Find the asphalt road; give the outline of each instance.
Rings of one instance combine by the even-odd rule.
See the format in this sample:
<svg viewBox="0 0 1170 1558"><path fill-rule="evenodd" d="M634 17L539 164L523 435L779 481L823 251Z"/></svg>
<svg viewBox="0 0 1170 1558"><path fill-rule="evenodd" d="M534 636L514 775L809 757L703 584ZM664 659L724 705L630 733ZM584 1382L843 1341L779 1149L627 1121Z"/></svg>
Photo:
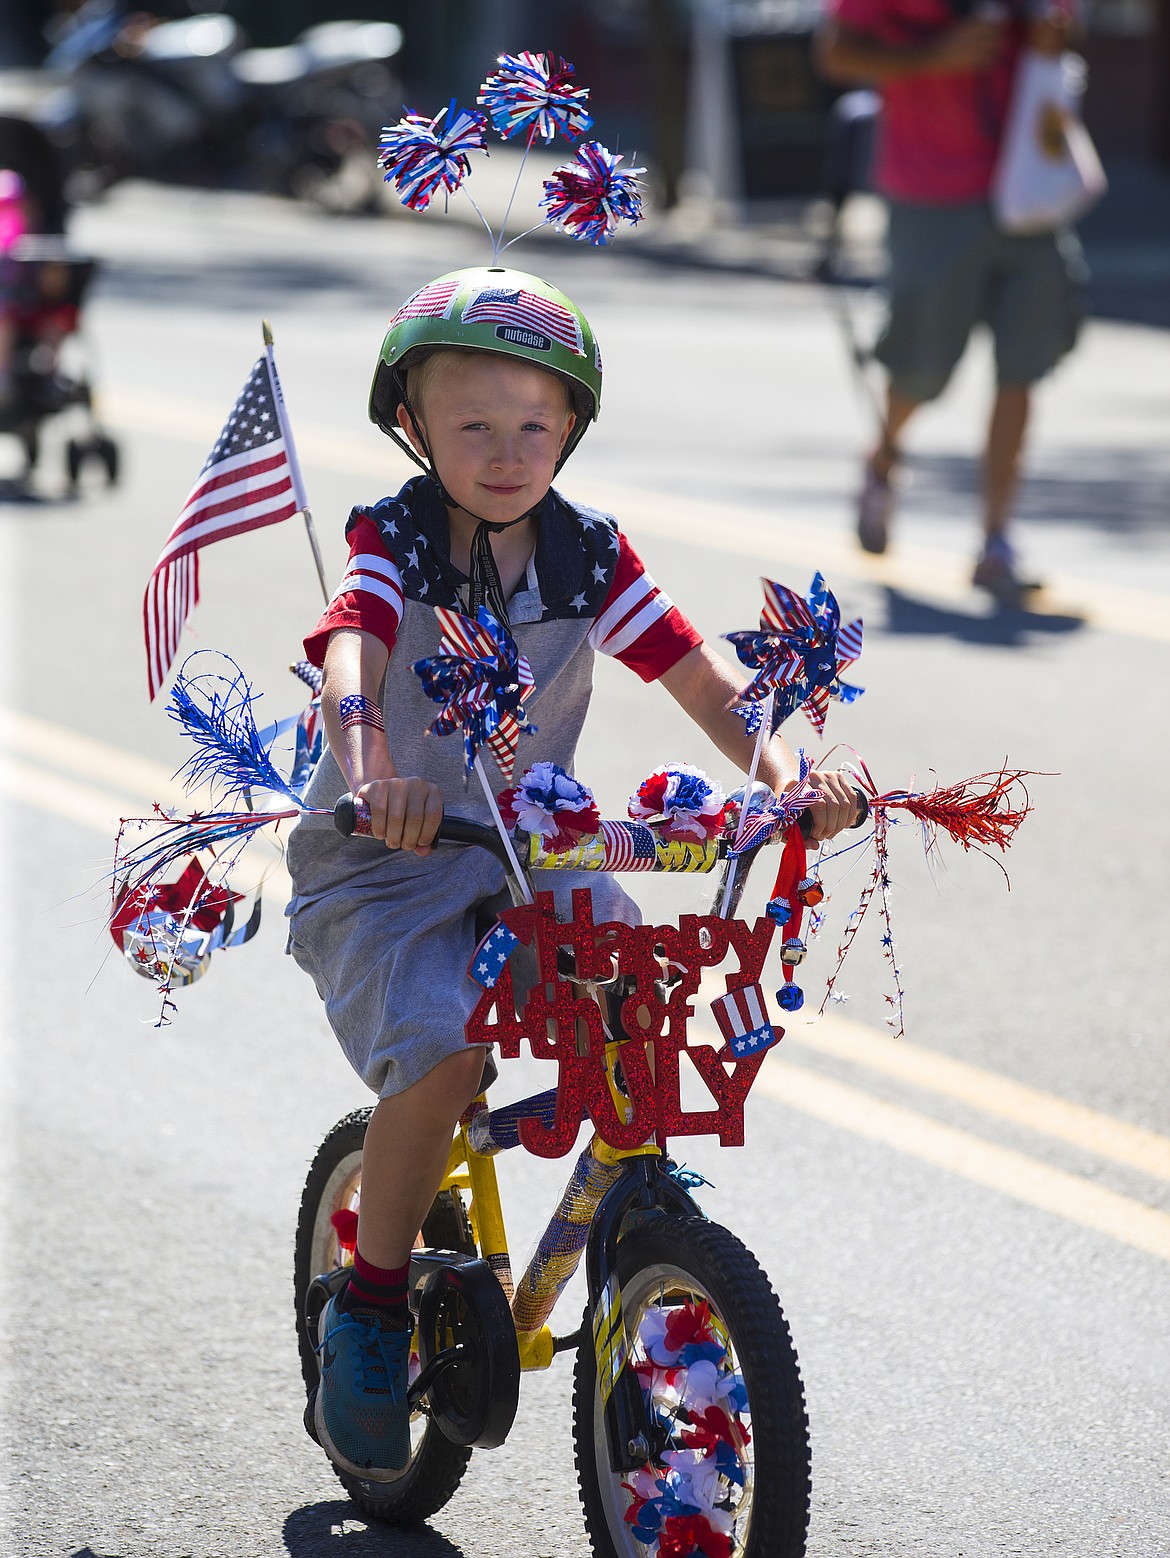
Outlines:
<svg viewBox="0 0 1170 1558"><path fill-rule="evenodd" d="M858 705L830 710L828 736L858 748L883 787L955 779L1009 762L1045 772L1003 878L988 861L951 851L932 875L909 828L894 837L895 930L906 991L907 1042L891 1041L877 925L867 924L839 985L852 998L813 1027L795 1021L749 1100L747 1146L730 1152L698 1140L679 1152L716 1182L704 1204L753 1248L780 1292L802 1357L814 1442L813 1558L1165 1558L1170 1551L1170 1089L1166 1083L1165 861L1170 837L1164 688L1170 665L1166 334L1101 322L1040 400L1022 539L1052 586L1037 612L991 612L967 587L988 359L974 351L944 403L924 416L892 557L865 561L850 544L849 501L866 424L832 313L814 288L656 265L629 252L512 251L563 286L590 312L606 353L605 413L567 470L564 489L616 511L659 580L710 637L755 620L760 573L803 587L817 564L867 629ZM269 316L330 576L338 576L347 508L397 485L403 462L364 421L364 396L385 317L406 293L440 271L483 258L475 237L455 225L329 221L265 200L129 188L84 216L79 233L108 263L88 321L104 412L126 455L123 486L60 500L59 448L49 448L38 502L0 502L0 535L8 593L5 695L7 1343L8 1532L2 1550L19 1558L356 1558L360 1555L579 1558L587 1552L573 1482L567 1361L526 1381L515 1433L503 1449L477 1454L462 1491L425 1532L367 1530L303 1431L290 1301L292 1233L302 1179L318 1140L363 1094L335 1050L309 984L284 958L278 889L256 942L222 957L160 1032L151 988L107 953L101 886L116 817L144 809L186 753L161 709L147 706L140 632L141 591L163 539L260 346L259 317ZM321 598L299 520L207 551L192 644L230 650L279 716L300 702L286 667ZM660 692L603 663L578 769L611 815L656 763L684 756L733 778ZM520 1157L504 1168L513 1257L523 1259L553 1204L562 1169ZM833 936L866 875L860 867L836 885L830 928L808 964L810 993L831 967ZM698 888L657 881L643 895L654 914L695 908ZM499 1084L514 1096L547 1078L535 1063L515 1062ZM572 1328L577 1286L557 1319Z"/></svg>

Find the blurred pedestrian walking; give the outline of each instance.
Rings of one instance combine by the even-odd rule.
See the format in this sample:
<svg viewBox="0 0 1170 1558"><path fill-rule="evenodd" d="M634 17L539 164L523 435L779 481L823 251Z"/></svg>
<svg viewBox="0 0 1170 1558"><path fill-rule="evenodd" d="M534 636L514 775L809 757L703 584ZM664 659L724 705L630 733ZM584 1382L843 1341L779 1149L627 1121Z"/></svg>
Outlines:
<svg viewBox="0 0 1170 1558"><path fill-rule="evenodd" d="M1013 605L1039 584L1022 570L1009 531L1033 386L1074 346L1080 319L1081 253L1072 231L1006 233L997 226L989 200L1006 125L1017 64L1024 47L1060 53L1068 29L1064 12L1025 13L1026 0L968 8L959 0L827 0L828 14L818 37L817 58L824 75L837 83L873 85L883 99L875 157L875 184L889 204L889 310L874 353L889 374L883 427L865 465L857 518L859 542L867 552L883 553L888 545L903 432L917 408L941 395L977 322L993 332L997 382L986 438L983 472L983 539L972 582Z"/></svg>

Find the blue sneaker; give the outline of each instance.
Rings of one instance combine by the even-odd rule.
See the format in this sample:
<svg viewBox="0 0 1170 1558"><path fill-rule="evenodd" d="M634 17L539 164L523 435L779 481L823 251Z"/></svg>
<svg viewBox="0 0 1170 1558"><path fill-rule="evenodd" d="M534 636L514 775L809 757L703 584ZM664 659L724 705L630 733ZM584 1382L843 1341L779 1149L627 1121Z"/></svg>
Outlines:
<svg viewBox="0 0 1170 1558"><path fill-rule="evenodd" d="M404 1471L410 1456L410 1430L407 1397L411 1331L383 1328L368 1310L355 1314L339 1309L336 1295L327 1303L319 1324L321 1375L314 1412L318 1440L336 1466L354 1476L369 1481L392 1481Z"/></svg>

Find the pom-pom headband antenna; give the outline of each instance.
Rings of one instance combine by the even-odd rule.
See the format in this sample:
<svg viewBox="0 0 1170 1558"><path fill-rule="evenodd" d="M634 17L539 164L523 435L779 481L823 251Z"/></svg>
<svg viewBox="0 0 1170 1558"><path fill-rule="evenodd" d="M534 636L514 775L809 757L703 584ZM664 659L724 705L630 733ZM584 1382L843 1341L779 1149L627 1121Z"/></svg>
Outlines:
<svg viewBox="0 0 1170 1558"><path fill-rule="evenodd" d="M483 111L458 108L455 98L432 119L408 110L399 122L382 130L378 162L386 182L393 184L404 206L422 212L441 189L445 200L462 188L492 240L492 265L496 264L502 251L540 227L549 224L586 243L605 244L622 222L637 223L642 216L641 168L619 169L622 158L597 141L581 141L572 159L556 168L544 183L542 220L505 243L504 234L529 153L538 137L549 145L558 133L577 143L594 122L585 107L589 89L573 86L574 66L553 56L526 51L516 55L501 55L476 98ZM488 124L505 142L524 137L524 151L498 235L465 187L473 150L486 153Z"/></svg>

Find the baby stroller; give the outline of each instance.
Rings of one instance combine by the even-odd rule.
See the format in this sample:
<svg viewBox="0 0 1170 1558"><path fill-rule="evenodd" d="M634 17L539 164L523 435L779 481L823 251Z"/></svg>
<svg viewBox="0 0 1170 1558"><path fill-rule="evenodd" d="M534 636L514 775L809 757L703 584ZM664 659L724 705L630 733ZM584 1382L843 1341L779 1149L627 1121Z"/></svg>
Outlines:
<svg viewBox="0 0 1170 1558"><path fill-rule="evenodd" d="M64 448L69 489L76 490L84 464L91 460L103 467L109 485L118 480L119 448L94 419L92 388L87 374L71 375L62 368L61 351L64 342L77 333L83 301L95 270L95 262L70 254L63 238L55 235L24 235L0 260L0 363L7 369L0 381L0 432L14 435L23 446L25 465L22 480L26 484L33 475L40 453L42 423L74 406L84 408L86 429L69 437Z"/></svg>

